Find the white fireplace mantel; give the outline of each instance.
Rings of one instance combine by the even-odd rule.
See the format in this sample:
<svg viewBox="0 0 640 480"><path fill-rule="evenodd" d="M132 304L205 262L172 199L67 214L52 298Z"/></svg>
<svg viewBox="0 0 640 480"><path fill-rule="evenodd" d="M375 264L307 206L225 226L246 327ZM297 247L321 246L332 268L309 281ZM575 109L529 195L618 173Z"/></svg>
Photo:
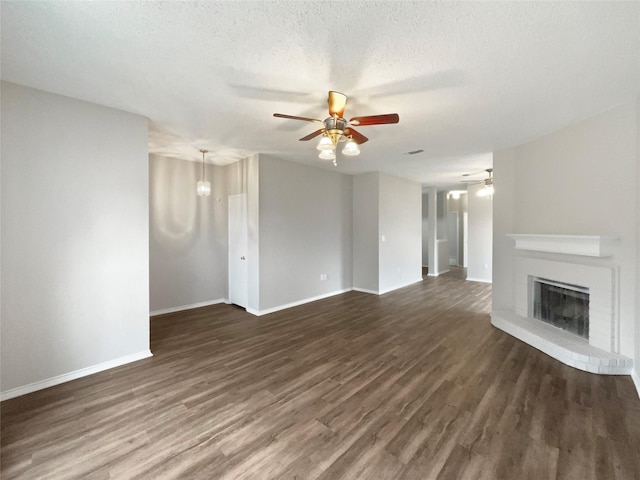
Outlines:
<svg viewBox="0 0 640 480"><path fill-rule="evenodd" d="M600 235L507 234L515 240L515 249L530 252L545 252L549 255L515 255L513 267L514 293L514 309L493 310L491 321L493 325L568 365L588 372L604 374L629 374L633 368L633 360L620 354L619 299L619 266L610 258L619 252L620 237ZM533 318L531 304L533 290L531 280L534 276L570 285L580 286L589 290L589 336L585 339L539 320Z"/></svg>
<svg viewBox="0 0 640 480"><path fill-rule="evenodd" d="M614 247L619 243L620 237L615 236L595 235L560 235L538 234L507 234L507 236L513 238L515 242L515 249L532 251L596 257L608 257L613 255Z"/></svg>

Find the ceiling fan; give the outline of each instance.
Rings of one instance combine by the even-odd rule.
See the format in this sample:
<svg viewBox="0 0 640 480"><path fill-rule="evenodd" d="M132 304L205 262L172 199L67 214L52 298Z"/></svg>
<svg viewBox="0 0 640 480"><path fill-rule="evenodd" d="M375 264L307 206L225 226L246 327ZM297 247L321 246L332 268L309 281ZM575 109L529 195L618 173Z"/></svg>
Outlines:
<svg viewBox="0 0 640 480"><path fill-rule="evenodd" d="M333 160L334 165L337 165L335 152L338 142L347 142L341 153L348 156L360 154L358 145L367 142L368 138L355 130L353 126L363 126L398 123L399 117L398 113L389 114L354 117L347 121L343 116L348 96L338 92L328 91L328 104L329 116L324 120L274 113L274 117L299 120L322 124L323 127L298 140L307 141L322 135L317 148L322 153L318 156L322 159Z"/></svg>
<svg viewBox="0 0 640 480"><path fill-rule="evenodd" d="M493 182L493 177L492 173L494 168L489 168L484 170L484 171L488 173L488 177L484 179L480 180L462 180L461 182L469 185L480 184L484 184L484 188L478 192L478 196L489 196L493 195L494 191ZM462 175L464 176L470 176L475 175L482 172L472 173Z"/></svg>

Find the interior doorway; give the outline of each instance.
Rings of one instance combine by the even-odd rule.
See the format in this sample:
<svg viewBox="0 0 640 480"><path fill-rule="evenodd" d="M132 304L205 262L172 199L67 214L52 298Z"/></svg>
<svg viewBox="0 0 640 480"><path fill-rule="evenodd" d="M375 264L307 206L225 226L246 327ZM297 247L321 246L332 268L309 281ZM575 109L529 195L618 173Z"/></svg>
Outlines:
<svg viewBox="0 0 640 480"><path fill-rule="evenodd" d="M248 301L248 273L247 252L248 248L247 223L247 205L246 194L241 194L229 196L228 201L228 214L229 221L228 230L229 234L228 263L228 275L229 301L246 309Z"/></svg>

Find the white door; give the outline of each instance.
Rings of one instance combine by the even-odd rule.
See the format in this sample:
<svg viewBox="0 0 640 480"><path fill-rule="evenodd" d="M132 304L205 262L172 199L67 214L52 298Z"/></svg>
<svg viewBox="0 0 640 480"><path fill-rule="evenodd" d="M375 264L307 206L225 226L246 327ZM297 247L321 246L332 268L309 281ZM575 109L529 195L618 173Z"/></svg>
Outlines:
<svg viewBox="0 0 640 480"><path fill-rule="evenodd" d="M228 209L229 217L229 262L229 274L228 278L229 288L229 301L234 304L247 308L248 289L247 246L248 248L247 229L247 209L246 194L235 195L229 196Z"/></svg>

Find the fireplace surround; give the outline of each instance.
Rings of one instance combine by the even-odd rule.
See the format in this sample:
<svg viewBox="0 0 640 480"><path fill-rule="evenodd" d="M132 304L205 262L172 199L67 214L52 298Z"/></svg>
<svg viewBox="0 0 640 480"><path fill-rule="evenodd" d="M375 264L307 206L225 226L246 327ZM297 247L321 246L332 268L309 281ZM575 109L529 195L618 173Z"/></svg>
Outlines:
<svg viewBox="0 0 640 480"><path fill-rule="evenodd" d="M492 324L568 365L590 372L608 374L630 374L632 366L632 360L619 354L619 268L609 260L618 239L614 237L601 236L547 235L519 235L510 235L515 240L514 271L514 311L496 310L492 311ZM588 333L581 337L534 318L533 283L536 279L545 279L556 285L578 286L578 290L588 293Z"/></svg>

